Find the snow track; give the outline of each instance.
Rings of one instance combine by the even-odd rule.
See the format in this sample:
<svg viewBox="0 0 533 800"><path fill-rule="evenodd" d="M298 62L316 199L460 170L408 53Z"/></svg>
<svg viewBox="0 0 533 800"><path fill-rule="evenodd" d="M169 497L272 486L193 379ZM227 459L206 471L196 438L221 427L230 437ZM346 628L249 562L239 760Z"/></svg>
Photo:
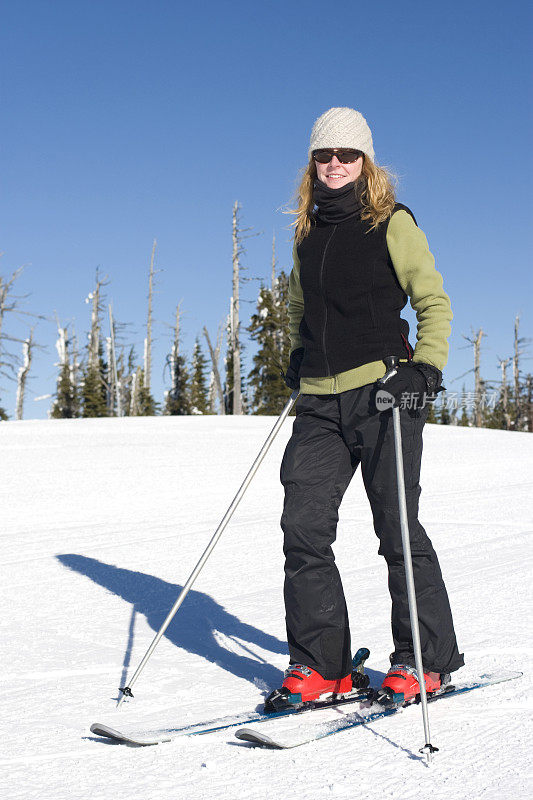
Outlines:
<svg viewBox="0 0 533 800"><path fill-rule="evenodd" d="M287 663L282 595L283 571L279 466L293 420L287 421L200 578L133 690L136 698L116 711L117 688L139 661L223 515L272 426L273 418L194 417L0 423L0 489L2 561L2 796L13 800L111 798L267 800L341 798L346 799L517 800L528 797L532 705L527 671L533 649L530 636L531 590L533 437L528 434L426 426L422 477L421 518L440 556L466 666L456 677L463 679L496 669L526 670L525 678L430 706L432 739L440 749L430 769L418 760L423 730L418 708L292 751L263 751L236 741L231 730L141 750L103 742L88 731L93 720L145 728L176 726L258 707L265 689L278 681ZM369 671L375 682L386 668L391 645L386 575L359 474L342 502L336 551L350 611L354 645L370 647Z"/></svg>

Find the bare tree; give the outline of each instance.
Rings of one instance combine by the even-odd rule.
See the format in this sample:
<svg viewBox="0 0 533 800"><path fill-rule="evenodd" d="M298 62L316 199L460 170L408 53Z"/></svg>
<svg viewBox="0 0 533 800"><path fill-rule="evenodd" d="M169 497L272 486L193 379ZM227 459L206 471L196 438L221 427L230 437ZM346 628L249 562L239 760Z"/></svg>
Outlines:
<svg viewBox="0 0 533 800"><path fill-rule="evenodd" d="M474 399L474 425L481 428L483 420L482 410L483 404L483 390L485 385L481 377L480 368L481 340L485 334L481 328L476 332L472 331L472 337L462 336L473 345L474 353Z"/></svg>
<svg viewBox="0 0 533 800"><path fill-rule="evenodd" d="M169 362L171 377L171 383L170 396L177 399L179 391L179 374L178 365L180 341L180 311L181 301L177 304L176 311L176 317L174 331L174 338L169 358Z"/></svg>
<svg viewBox="0 0 533 800"><path fill-rule="evenodd" d="M142 386L142 370L139 366L136 371L132 373L130 396L130 416L135 416L139 415L140 409L140 394Z"/></svg>
<svg viewBox="0 0 533 800"><path fill-rule="evenodd" d="M213 347L206 327L202 328L206 339L212 362L212 379L209 392L209 400L211 409L214 413L214 399L212 396L215 390L219 400L220 414L225 416L225 406L223 389L218 366L224 328L224 322L218 328L216 347ZM212 393L212 386L214 391Z"/></svg>
<svg viewBox="0 0 533 800"><path fill-rule="evenodd" d="M135 360L134 347L128 348L124 340L125 331L129 327L129 323L121 323L117 321L110 304L108 308L109 326L109 335L107 339L108 355L107 382L109 386L108 401L110 414L120 416L128 415L131 403L131 384L136 368L134 364ZM129 348L129 354L125 353Z"/></svg>
<svg viewBox="0 0 533 800"><path fill-rule="evenodd" d="M514 426L516 430L520 430L524 427L524 423L521 391L520 380L520 364L521 358L525 351L524 346L527 340L519 336L519 331L520 315L515 316L514 331L514 343L512 363L513 363L513 373L514 395L515 413Z"/></svg>
<svg viewBox="0 0 533 800"><path fill-rule="evenodd" d="M103 309L101 302L101 291L103 287L107 285L107 276L101 280L97 268L96 275L96 286L94 291L90 292L86 299L86 303L92 302L91 317L91 326L89 335L88 354L88 366L91 368L99 368L100 344L100 320Z"/></svg>
<svg viewBox="0 0 533 800"><path fill-rule="evenodd" d="M191 413L190 377L185 358L181 353L181 326L182 314L180 301L176 308L176 313L171 351L166 360L166 366L170 367L171 387L165 394L164 414L173 416L182 415L187 415Z"/></svg>
<svg viewBox="0 0 533 800"><path fill-rule="evenodd" d="M119 417L123 415L122 410L121 383L118 376L115 339L115 325L111 305L108 306L110 332L108 350L109 348L109 359L108 357L110 378L109 384L110 388L110 408L113 414L115 408L115 397L116 399L116 412Z"/></svg>
<svg viewBox="0 0 533 800"><path fill-rule="evenodd" d="M6 334L3 330L5 319L8 313L18 311L18 301L22 297L13 295L13 287L15 282L22 272L23 267L19 267L11 274L10 278L4 279L0 274L0 374L8 378L13 379L15 375L15 367L17 362L13 354L9 353L4 346L4 341L16 342L20 342L21 340Z"/></svg>
<svg viewBox="0 0 533 800"><path fill-rule="evenodd" d="M248 233L252 228L241 228L240 212L240 204L236 200L233 207L232 226L232 240L233 244L232 257L233 272L232 281L232 295L230 305L230 341L232 369L232 386L229 390L232 394L232 414L244 414L244 401L241 388L241 353L240 330L240 283L244 280L241 276L242 266L240 262L241 257L245 251L243 244L244 239L259 235L259 232L252 234Z"/></svg>
<svg viewBox="0 0 533 800"><path fill-rule="evenodd" d="M69 338L68 325L63 327L60 322L57 313L55 314L58 336L55 346L58 354L58 361L55 365L58 369L55 397L49 412L49 417L54 419L65 418L76 418L79 414L79 389L77 381L78 366L77 359L77 346L75 333Z"/></svg>
<svg viewBox="0 0 533 800"><path fill-rule="evenodd" d="M149 393L151 382L152 358L152 317L153 295L154 269L154 264L155 252L157 243L154 237L150 261L149 276L148 306L147 321L147 330L144 349L144 373L143 377L144 383L144 387Z"/></svg>
<svg viewBox="0 0 533 800"><path fill-rule="evenodd" d="M502 409L506 430L509 430L511 425L511 420L509 412L508 397L507 368L511 358L503 359L498 358L498 362L501 370L501 383L500 394L502 406Z"/></svg>
<svg viewBox="0 0 533 800"><path fill-rule="evenodd" d="M37 319L48 319L43 315L20 309L19 301L25 300L29 294L17 295L13 292L15 282L20 276L25 267L19 267L12 272L11 276L7 279L0 275L0 376L12 380L16 379L18 388L17 397L22 393L22 403L24 393L27 370L24 374L20 371L31 365L32 351L36 345L33 339L33 328L28 338L24 340L6 333L4 327L8 313L20 316L27 316ZM20 362L18 357L5 346L5 342L23 344L23 356L22 364L17 373L16 366ZM19 406L17 399L16 408Z"/></svg>
<svg viewBox="0 0 533 800"><path fill-rule="evenodd" d="M56 348L59 360L57 366L63 368L68 361L68 331L67 327L62 327L56 313L56 321L58 333L58 338L56 341Z"/></svg>
<svg viewBox="0 0 533 800"><path fill-rule="evenodd" d="M526 413L526 430L532 433L533 429L533 377L530 373L526 377L525 386L526 384L526 399L527 406Z"/></svg>
<svg viewBox="0 0 533 800"><path fill-rule="evenodd" d="M477 332L473 343L474 347L474 379L475 383L474 388L475 393L474 416L475 425L478 427L482 427L482 381L480 369L481 341L484 334L481 328Z"/></svg>
<svg viewBox="0 0 533 800"><path fill-rule="evenodd" d="M70 371L71 383L78 392L79 388L80 377L79 379L80 368L78 340L74 325L72 325L71 348L72 357L70 367Z"/></svg>
<svg viewBox="0 0 533 800"><path fill-rule="evenodd" d="M82 417L104 417L109 415L109 394L108 371L104 365L102 340L101 339L101 319L104 312L102 292L103 287L107 285L107 278L101 278L97 268L96 273L95 289L89 293L86 299L86 303L91 305L91 322L87 348L87 360L84 366L81 388L82 412Z"/></svg>
<svg viewBox="0 0 533 800"><path fill-rule="evenodd" d="M114 401L115 395L114 378L112 364L112 355L111 336L105 336L105 376L104 380L106 388L106 403L108 414L108 416L115 416L115 405Z"/></svg>
<svg viewBox="0 0 533 800"><path fill-rule="evenodd" d="M233 271L232 286L231 319L231 343L233 358L233 414L238 415L242 414L241 380L241 364L239 318L240 263L240 256L243 251L239 235L239 205L236 200L233 207L232 232L233 249L232 258Z"/></svg>
<svg viewBox="0 0 533 800"><path fill-rule="evenodd" d="M33 337L34 329L32 328L28 337L23 342L23 361L18 373L16 403L16 420L23 420L23 410L26 384L32 360L34 342Z"/></svg>

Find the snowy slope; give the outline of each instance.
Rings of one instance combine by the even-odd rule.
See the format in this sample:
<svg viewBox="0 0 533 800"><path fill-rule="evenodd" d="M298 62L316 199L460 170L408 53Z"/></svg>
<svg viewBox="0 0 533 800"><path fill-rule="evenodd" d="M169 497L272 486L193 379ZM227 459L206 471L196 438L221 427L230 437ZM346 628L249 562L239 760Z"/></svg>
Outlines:
<svg viewBox="0 0 533 800"><path fill-rule="evenodd" d="M429 769L415 758L423 741L419 708L290 752L261 751L239 743L229 731L139 750L102 742L88 732L92 721L146 725L179 724L257 707L268 687L277 685L287 663L282 598L283 568L279 519L283 500L278 468L293 420L287 421L199 580L138 681L134 700L116 712L117 688L138 663L224 513L273 424L273 418L192 417L10 422L0 424L0 491L2 558L2 798L188 798L414 798L526 798L532 734L529 677L430 706L432 738L441 751ZM453 607L460 648L465 652L464 678L497 668L528 670L532 650L530 577L532 520L533 438L529 434L426 426L422 481L421 518L438 551ZM353 643L371 648L369 666L375 682L386 668L391 645L385 564L380 559L360 475L355 477L343 501L336 552L350 609Z"/></svg>

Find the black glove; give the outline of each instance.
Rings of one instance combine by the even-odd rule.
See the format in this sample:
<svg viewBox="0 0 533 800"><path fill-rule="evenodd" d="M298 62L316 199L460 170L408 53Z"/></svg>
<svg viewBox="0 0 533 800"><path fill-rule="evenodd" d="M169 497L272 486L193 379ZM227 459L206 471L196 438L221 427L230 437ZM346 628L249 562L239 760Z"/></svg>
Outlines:
<svg viewBox="0 0 533 800"><path fill-rule="evenodd" d="M285 374L283 376L285 382L288 387L294 390L298 390L300 385L299 373L305 350L303 346L292 351L290 355L290 362Z"/></svg>
<svg viewBox="0 0 533 800"><path fill-rule="evenodd" d="M439 391L442 391L442 372L434 366L424 363L411 361L406 364L400 364L397 368L397 372L383 384L381 378L376 382L378 389L383 389L394 397L394 405L411 409L417 409L424 408L428 402L435 399Z"/></svg>

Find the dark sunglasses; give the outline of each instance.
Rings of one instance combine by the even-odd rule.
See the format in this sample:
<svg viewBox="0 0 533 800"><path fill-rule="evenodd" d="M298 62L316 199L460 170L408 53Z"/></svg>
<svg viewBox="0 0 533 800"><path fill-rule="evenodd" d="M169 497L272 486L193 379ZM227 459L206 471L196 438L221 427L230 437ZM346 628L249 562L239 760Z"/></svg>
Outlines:
<svg viewBox="0 0 533 800"><path fill-rule="evenodd" d="M346 164L355 162L359 157L365 155L361 151L353 149L321 149L313 151L312 156L315 161L322 164L326 164L330 162L335 154L340 163Z"/></svg>

